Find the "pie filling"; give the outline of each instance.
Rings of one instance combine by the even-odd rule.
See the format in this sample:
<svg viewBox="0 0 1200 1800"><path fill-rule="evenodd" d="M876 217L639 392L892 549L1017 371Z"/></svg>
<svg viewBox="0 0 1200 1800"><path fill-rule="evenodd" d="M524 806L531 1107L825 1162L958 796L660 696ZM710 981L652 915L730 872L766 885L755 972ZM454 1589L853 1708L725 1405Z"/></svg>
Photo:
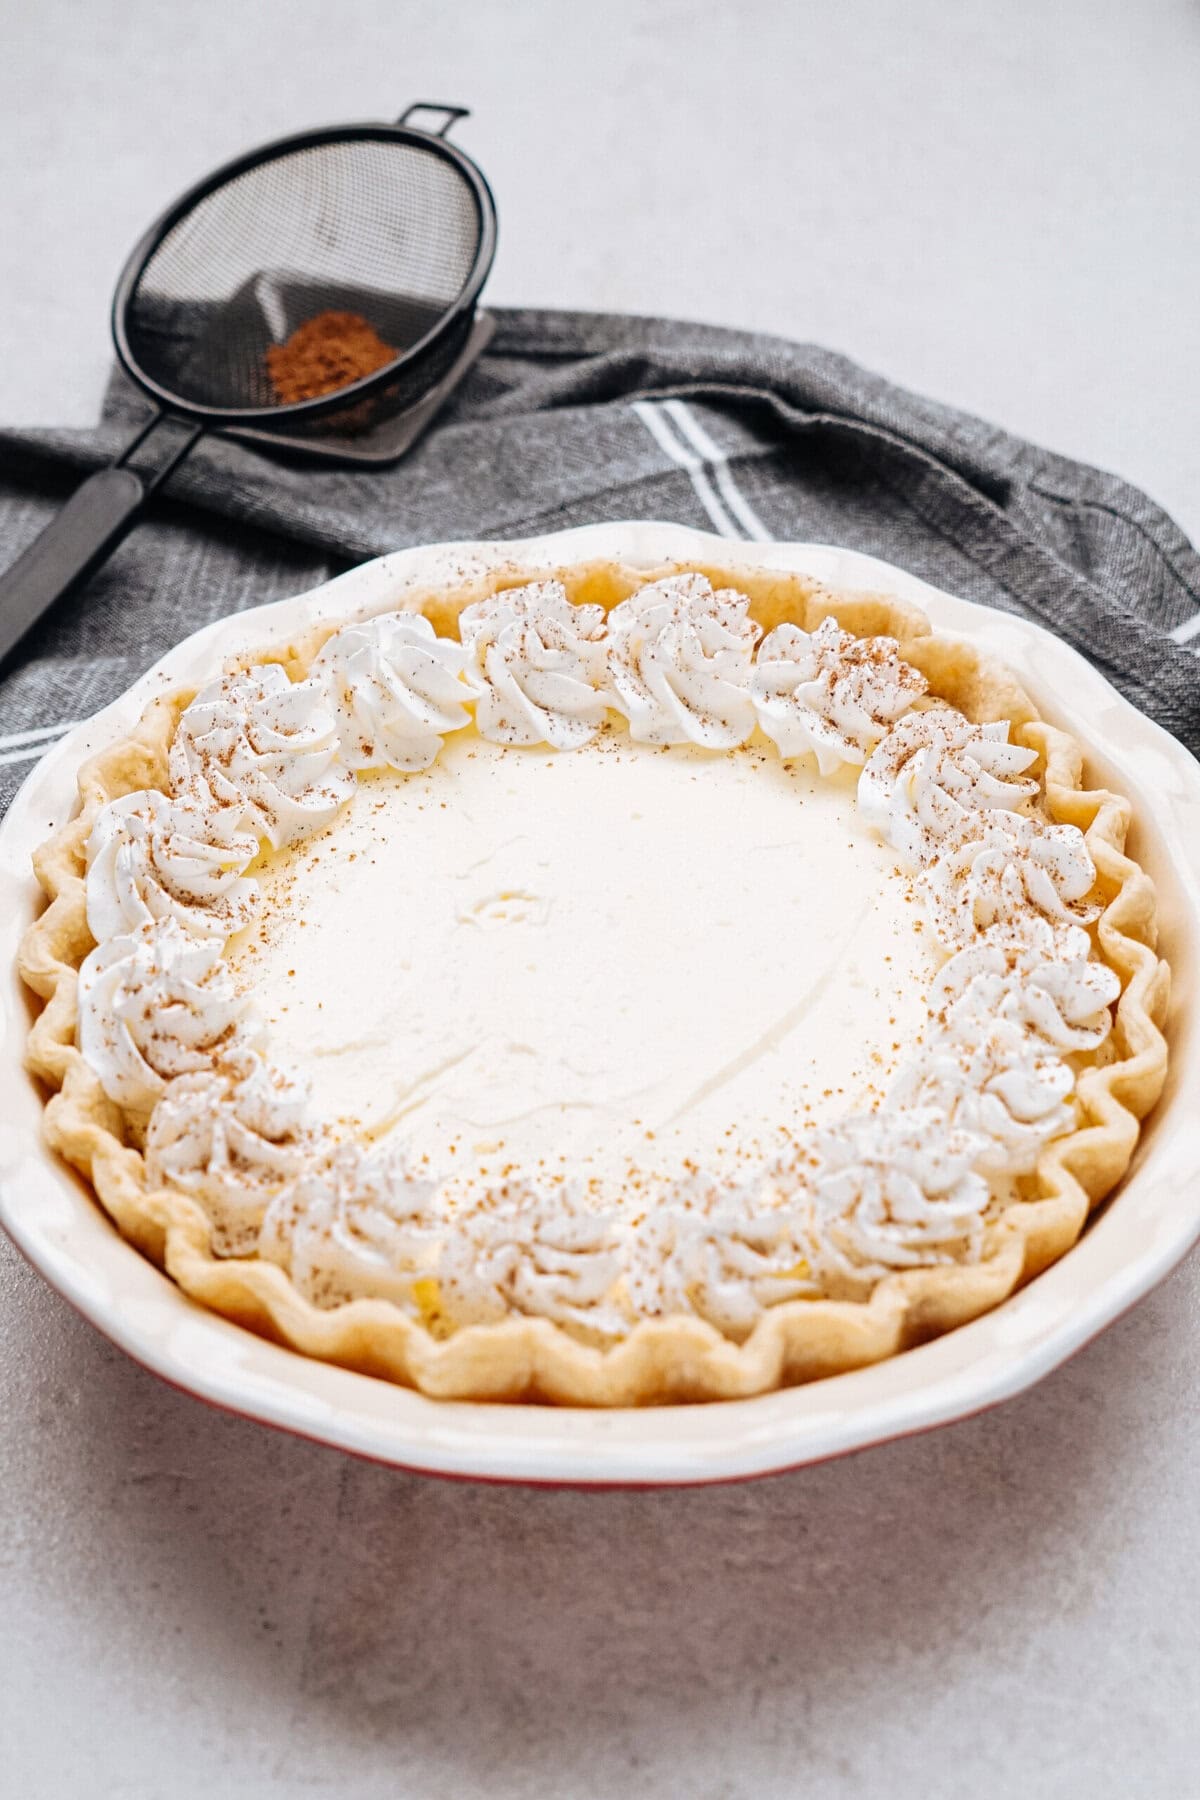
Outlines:
<svg viewBox="0 0 1200 1800"><path fill-rule="evenodd" d="M189 1198L209 1225L213 1254L275 1262L317 1307L382 1297L437 1334L523 1315L550 1320L590 1343L612 1344L645 1320L691 1314L740 1341L773 1306L825 1297L863 1299L889 1274L986 1257L991 1226L1055 1140L1077 1130L1077 1071L1104 1051L1120 981L1093 952L1095 870L1081 832L1046 817L1032 750L936 701L891 639L781 624L762 643L744 596L684 574L650 585L612 610L573 605L556 581L506 590L463 610L458 641L439 637L420 614L388 614L335 631L301 681L270 664L221 677L182 711L169 755L170 788L123 795L99 812L88 843L87 916L97 945L79 972L79 1048L145 1152L147 1182Z"/></svg>
<svg viewBox="0 0 1200 1800"><path fill-rule="evenodd" d="M468 728L452 736L427 772L367 776L332 825L296 849L273 854L259 870L262 914L228 949L239 985L252 990L274 1057L309 1078L331 1118L380 1144L403 1138L412 1157L467 1201L513 1173L580 1181L597 1200L653 1202L697 1164L730 1181L785 1150L807 1127L877 1103L925 1024L925 995L940 955L914 915L914 893L891 851L855 822L852 785L781 760L768 743L715 753L689 746L651 747L610 726L578 751L498 747Z"/></svg>

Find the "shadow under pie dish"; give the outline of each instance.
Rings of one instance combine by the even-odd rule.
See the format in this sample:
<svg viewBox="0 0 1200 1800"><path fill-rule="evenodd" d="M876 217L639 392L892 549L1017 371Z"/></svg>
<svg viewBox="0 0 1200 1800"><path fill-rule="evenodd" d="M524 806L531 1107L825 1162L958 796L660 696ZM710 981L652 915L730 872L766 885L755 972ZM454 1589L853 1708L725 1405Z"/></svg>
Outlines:
<svg viewBox="0 0 1200 1800"><path fill-rule="evenodd" d="M1123 1173L1165 1076L1166 968L1155 952L1154 889L1124 849L1129 803L1084 783L1079 745L1042 720L1013 677L894 597L830 591L802 574L704 566L637 570L606 562L448 581L408 610L320 628L153 703L134 734L80 771L81 810L36 859L50 904L27 936L21 969L46 1004L31 1033L30 1064L52 1088L47 1137L89 1180L120 1229L205 1305L298 1349L442 1396L609 1404L740 1397L871 1363L979 1315L1067 1250Z"/></svg>

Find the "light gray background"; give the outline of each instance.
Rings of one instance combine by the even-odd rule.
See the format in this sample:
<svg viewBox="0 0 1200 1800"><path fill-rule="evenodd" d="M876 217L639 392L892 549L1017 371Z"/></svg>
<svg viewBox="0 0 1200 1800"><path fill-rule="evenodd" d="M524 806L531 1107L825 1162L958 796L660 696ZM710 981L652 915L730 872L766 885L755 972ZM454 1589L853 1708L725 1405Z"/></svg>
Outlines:
<svg viewBox="0 0 1200 1800"><path fill-rule="evenodd" d="M1199 1787L1197 1259L1065 1369L1001 1411L934 1435L751 1487L658 1495L545 1493L448 1485L379 1471L210 1412L137 1370L53 1298L6 1244L0 1247L0 1790L31 1797L508 1796L999 1796L1190 1797ZM459 135L494 180L502 224L493 300L683 314L819 340L922 389L1138 481L1199 534L1200 12L1193 0L855 3L559 4L393 0L0 1L0 276L5 420L89 423L107 368L107 296L128 245L176 190L244 145L313 122L393 114L417 95L470 102L478 115Z"/></svg>

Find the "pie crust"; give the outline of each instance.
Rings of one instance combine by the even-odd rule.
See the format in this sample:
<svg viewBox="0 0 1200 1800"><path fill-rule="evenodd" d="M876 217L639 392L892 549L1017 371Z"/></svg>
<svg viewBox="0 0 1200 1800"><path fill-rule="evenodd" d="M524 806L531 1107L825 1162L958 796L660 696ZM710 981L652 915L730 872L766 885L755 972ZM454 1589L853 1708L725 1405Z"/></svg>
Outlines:
<svg viewBox="0 0 1200 1800"><path fill-rule="evenodd" d="M85 847L100 808L123 794L167 785L167 753L191 691L165 695L148 706L133 737L93 757L79 772L80 811L37 851L34 868L49 903L23 940L19 972L44 1003L30 1035L28 1064L52 1091L45 1111L46 1140L88 1180L120 1231L192 1296L236 1322L304 1353L406 1384L434 1397L617 1406L743 1397L873 1363L974 1318L994 1306L1064 1253L1128 1169L1143 1119L1159 1098L1166 1072L1167 964L1157 955L1154 885L1125 849L1132 811L1124 796L1084 786L1083 752L1075 740L1042 719L1011 674L964 641L934 633L919 609L883 594L834 593L804 575L688 563L717 589L731 587L749 597L751 615L766 633L787 621L812 632L829 615L856 637L887 635L928 682L930 695L957 708L973 723L1009 721L1011 741L1037 754L1032 769L1049 819L1081 830L1096 870L1096 954L1121 980L1107 1059L1082 1068L1075 1088L1078 1129L1047 1144L1038 1161L1032 1197L1014 1200L990 1226L979 1262L910 1269L885 1276L865 1300L802 1299L774 1305L740 1344L697 1317L646 1318L608 1349L586 1345L549 1320L519 1316L437 1337L386 1299L356 1299L326 1310L311 1304L276 1263L213 1255L210 1222L195 1200L172 1188L151 1186L128 1121L76 1046L79 968L94 945L84 906ZM673 564L649 571L599 563L557 571L572 604L612 607L650 582L682 572ZM412 603L441 635L454 636L463 607L531 578L526 570L502 567ZM302 678L333 630L328 626L236 664L280 663L293 681Z"/></svg>

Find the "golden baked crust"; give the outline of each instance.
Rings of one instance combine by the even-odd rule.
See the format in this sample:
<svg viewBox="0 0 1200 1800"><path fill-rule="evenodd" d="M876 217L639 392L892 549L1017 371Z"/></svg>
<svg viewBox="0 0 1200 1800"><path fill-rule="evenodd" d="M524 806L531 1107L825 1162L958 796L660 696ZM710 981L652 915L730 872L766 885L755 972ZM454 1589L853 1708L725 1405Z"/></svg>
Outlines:
<svg viewBox="0 0 1200 1800"><path fill-rule="evenodd" d="M79 772L79 813L39 848L33 863L48 903L23 940L19 973L44 1003L29 1037L28 1064L52 1091L44 1114L47 1142L88 1180L119 1230L193 1297L244 1326L310 1355L402 1383L435 1397L616 1406L743 1397L873 1363L983 1314L1073 1245L1092 1210L1126 1174L1143 1119L1160 1096L1168 1064L1163 1025L1169 990L1169 967L1157 954L1155 892L1149 877L1124 851L1132 810L1124 796L1084 785L1084 756L1076 740L1042 720L1014 676L963 641L934 633L920 610L885 595L833 592L801 574L693 564L718 587L739 587L764 631L787 619L811 630L829 613L855 635L889 634L938 695L975 722L1008 719L1013 741L1036 751L1045 807L1053 819L1082 829L1097 872L1097 951L1122 982L1107 1058L1082 1070L1076 1086L1080 1128L1048 1145L1038 1162L1033 1197L1013 1202L991 1228L981 1262L904 1271L884 1278L866 1301L796 1300L771 1309L741 1345L694 1317L643 1321L612 1349L588 1348L550 1321L518 1318L437 1338L386 1300L359 1299L324 1311L303 1298L282 1268L255 1258L223 1261L211 1253L209 1219L187 1195L147 1185L144 1161L120 1109L108 1099L75 1045L77 970L93 945L84 902L85 846L99 808L126 792L167 783L167 750L189 691L161 697L146 710L133 737L93 757ZM558 571L572 601L610 606L677 566L635 570L605 563ZM515 564L422 599L419 606L441 634L452 634L465 605L531 577ZM279 661L293 677L303 674L333 626L238 662Z"/></svg>

